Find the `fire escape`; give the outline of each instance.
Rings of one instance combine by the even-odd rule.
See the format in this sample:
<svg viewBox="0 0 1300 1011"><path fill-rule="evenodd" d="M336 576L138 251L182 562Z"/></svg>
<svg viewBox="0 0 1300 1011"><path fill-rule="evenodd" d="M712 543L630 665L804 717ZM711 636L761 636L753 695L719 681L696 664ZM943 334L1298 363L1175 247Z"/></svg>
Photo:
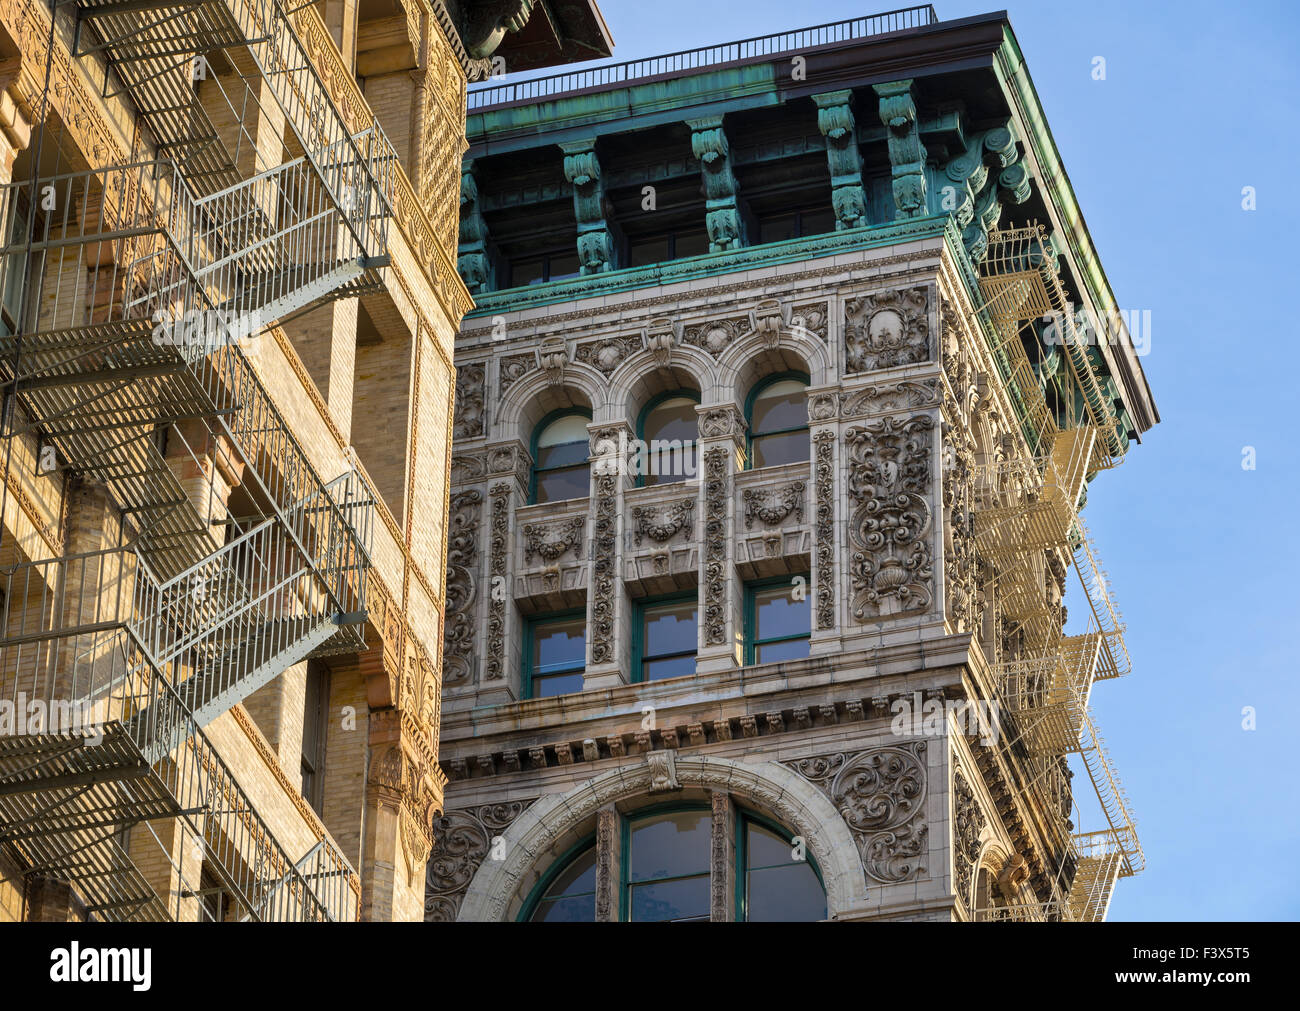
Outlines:
<svg viewBox="0 0 1300 1011"><path fill-rule="evenodd" d="M1054 830L1064 844L1050 898L1043 903L993 906L975 911L977 919L1094 921L1104 919L1117 878L1138 873L1145 864L1129 803L1088 709L1093 683L1125 675L1130 669L1120 615L1109 594L1108 582L1078 510L1088 479L1099 470L1115 466L1122 458L1119 422L1090 365L1087 343L1075 326L1041 228L1027 226L992 233L980 280L995 358L1017 412L1030 451L984 462L976 470L975 548L992 573L999 627L995 637L993 670L1000 707L1011 716L1003 730L1024 754L1030 783L1050 782L1064 755L1078 754L1094 788L1105 823L1093 832L1073 833L1066 819L1070 811L1053 810ZM1049 405L1042 376L1048 369L1030 362L1023 336L1045 318L1054 321L1055 370L1061 374ZM1085 630L1066 636L1058 580L1067 564L1073 568L1088 606Z"/></svg>
<svg viewBox="0 0 1300 1011"><path fill-rule="evenodd" d="M58 558L28 558L6 544L0 576L0 699L45 703L49 723L0 740L0 840L33 872L70 882L97 920L152 920L204 916L201 892L215 880L230 916L259 920L353 920L359 913L357 874L327 838L304 853L287 851L204 732L211 722L289 667L311 656L361 649L372 500L355 470L327 482L313 465L253 366L264 327L325 301L376 290L385 263L394 153L379 129L350 134L279 0L80 0L73 23L73 54L102 79L104 97L128 100L150 142L135 162L47 176L35 157L30 177L0 188L3 289L28 285L16 334L0 337L0 375L11 398L5 440L35 439L121 510L118 542ZM295 156L248 169L258 116L282 116L281 140ZM232 60L245 91L201 100L195 73L219 54Z"/></svg>

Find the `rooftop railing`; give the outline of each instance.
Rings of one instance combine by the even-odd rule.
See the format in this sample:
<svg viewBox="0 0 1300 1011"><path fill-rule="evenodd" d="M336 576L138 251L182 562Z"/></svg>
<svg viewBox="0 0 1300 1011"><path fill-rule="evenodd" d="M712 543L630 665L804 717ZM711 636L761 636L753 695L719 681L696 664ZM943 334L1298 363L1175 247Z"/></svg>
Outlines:
<svg viewBox="0 0 1300 1011"><path fill-rule="evenodd" d="M470 112L497 106L525 103L570 93L675 76L689 72L928 26L939 21L932 5L927 4L801 29L624 62L604 65L510 83L497 84L469 90L468 107Z"/></svg>

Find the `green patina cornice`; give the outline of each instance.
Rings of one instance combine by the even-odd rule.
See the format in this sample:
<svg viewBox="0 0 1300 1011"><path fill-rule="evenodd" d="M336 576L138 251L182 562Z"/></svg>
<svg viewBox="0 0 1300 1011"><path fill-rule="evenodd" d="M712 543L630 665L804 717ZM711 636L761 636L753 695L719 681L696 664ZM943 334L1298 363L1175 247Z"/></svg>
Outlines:
<svg viewBox="0 0 1300 1011"><path fill-rule="evenodd" d="M961 239L947 214L915 218L755 246L739 248L636 268L611 271L576 279L485 293L476 297L476 308L466 319L647 288L837 254L886 246L926 238L947 236L951 250L962 250ZM971 297L978 300L978 286ZM964 252L958 259L965 264Z"/></svg>
<svg viewBox="0 0 1300 1011"><path fill-rule="evenodd" d="M1117 306L1113 290L1102 266L1019 46L1009 25L1004 25L1003 40L994 55L993 69L1037 162L1035 177L1045 196L1045 202L1059 217L1053 230L1058 247L1066 251L1081 285L1102 319L1113 319ZM1160 419L1126 327L1118 357L1106 343L1101 344L1106 370L1110 375L1123 377L1123 401L1133 418L1136 432L1146 431Z"/></svg>

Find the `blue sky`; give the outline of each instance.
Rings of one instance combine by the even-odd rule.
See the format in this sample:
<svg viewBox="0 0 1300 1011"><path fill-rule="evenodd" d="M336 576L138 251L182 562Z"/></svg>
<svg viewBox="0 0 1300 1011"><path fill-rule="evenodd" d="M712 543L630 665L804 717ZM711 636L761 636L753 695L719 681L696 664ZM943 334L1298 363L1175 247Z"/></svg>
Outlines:
<svg viewBox="0 0 1300 1011"><path fill-rule="evenodd" d="M1297 271L1285 266L1299 217L1289 174L1299 164L1297 4L1286 2L1032 2L1005 5L1120 306L1151 311L1151 351L1142 361L1163 420L1119 469L1098 476L1085 513L1127 624L1133 674L1093 692L1094 713L1134 806L1149 863L1145 874L1121 882L1111 908L1112 920L1300 919L1300 812L1293 733L1300 733L1300 679L1285 658L1300 620L1296 523L1300 451L1287 433L1296 404L1296 365L1288 341L1295 318L1288 299ZM866 15L889 6L824 0L814 3L602 0L620 60ZM997 6L947 0L934 6L943 20L994 10ZM1257 730L1241 729L1245 705L1256 710ZM1245 186L1255 187L1257 210L1241 209ZM1092 78L1095 56L1106 58L1106 80ZM1255 448L1256 469L1242 469L1244 447Z"/></svg>

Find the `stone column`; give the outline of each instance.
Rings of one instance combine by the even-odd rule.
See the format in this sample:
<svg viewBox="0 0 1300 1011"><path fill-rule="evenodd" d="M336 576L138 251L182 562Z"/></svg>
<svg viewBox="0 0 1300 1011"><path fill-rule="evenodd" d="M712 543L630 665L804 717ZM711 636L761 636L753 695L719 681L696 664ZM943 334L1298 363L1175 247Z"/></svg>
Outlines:
<svg viewBox="0 0 1300 1011"><path fill-rule="evenodd" d="M486 598L482 661L475 701L478 706L506 704L521 696L522 625L514 600L514 512L526 500L532 462L524 445L518 439L488 446L486 456L486 475L488 490L486 513L487 576L484 588Z"/></svg>
<svg viewBox="0 0 1300 1011"><path fill-rule="evenodd" d="M700 597L697 673L705 673L730 669L742 664L743 633L742 594L734 564L734 549L736 537L735 474L744 467L746 423L742 414L734 405L698 407L699 421L698 463L700 478L698 514L703 518L704 547L701 556L699 575Z"/></svg>
<svg viewBox="0 0 1300 1011"><path fill-rule="evenodd" d="M619 920L622 847L621 818L616 809L611 805L597 811L597 850L595 916L596 922L614 922Z"/></svg>
<svg viewBox="0 0 1300 1011"><path fill-rule="evenodd" d="M710 873L711 899L710 918L712 922L733 922L735 909L736 869L735 809L728 794L723 791L711 791L711 869Z"/></svg>

